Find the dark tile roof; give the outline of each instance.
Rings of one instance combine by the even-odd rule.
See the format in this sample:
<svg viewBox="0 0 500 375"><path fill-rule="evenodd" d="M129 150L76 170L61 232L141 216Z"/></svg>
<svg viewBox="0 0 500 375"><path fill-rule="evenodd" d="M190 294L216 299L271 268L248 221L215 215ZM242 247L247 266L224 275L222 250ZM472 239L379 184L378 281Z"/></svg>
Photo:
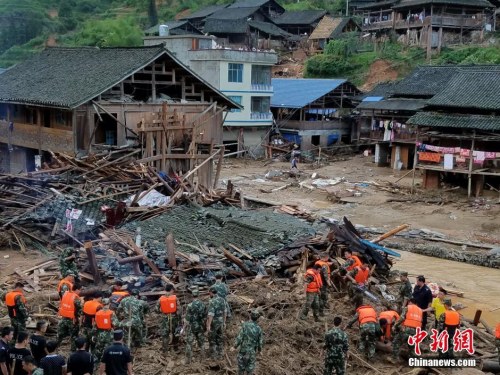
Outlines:
<svg viewBox="0 0 500 375"><path fill-rule="evenodd" d="M204 32L210 34L243 34L247 32L248 28L248 22L244 19L217 19L207 18L205 22L204 28Z"/></svg>
<svg viewBox="0 0 500 375"><path fill-rule="evenodd" d="M218 11L207 17L207 21L212 19L221 20L235 20L246 19L251 16L255 13L261 9L258 7L249 7L245 8L228 8L222 9Z"/></svg>
<svg viewBox="0 0 500 375"><path fill-rule="evenodd" d="M378 1L373 2L363 5L358 6L357 9L361 10L380 9L389 9L398 1L396 0L386 0L384 1Z"/></svg>
<svg viewBox="0 0 500 375"><path fill-rule="evenodd" d="M464 115L457 115L443 114L428 112L418 112L409 119L407 123L412 125L427 126L438 128L448 128L469 129L473 129L489 131L500 131L500 117L499 117Z"/></svg>
<svg viewBox="0 0 500 375"><path fill-rule="evenodd" d="M144 31L146 35L159 35L159 25L168 25L169 35L183 35L188 34L203 35L203 33L195 27L187 20L181 20L177 21L173 20L167 21L151 27Z"/></svg>
<svg viewBox="0 0 500 375"><path fill-rule="evenodd" d="M424 107L426 103L426 99L400 99L395 98L391 99L386 99L388 100L361 102L355 109L370 110L374 110L397 111L411 111L415 112L420 109Z"/></svg>
<svg viewBox="0 0 500 375"><path fill-rule="evenodd" d="M273 22L278 25L309 25L315 23L327 13L325 10L304 10L302 11L287 11L283 14L278 17L273 19Z"/></svg>
<svg viewBox="0 0 500 375"><path fill-rule="evenodd" d="M450 82L458 73L466 71L479 72L495 72L500 71L500 65L487 64L489 65L447 65L435 66L431 65L427 66L423 65L415 68L411 74L402 80L398 82L390 93L393 96L416 97L425 97L430 98L444 90ZM470 81L467 86L474 84Z"/></svg>
<svg viewBox="0 0 500 375"><path fill-rule="evenodd" d="M199 10L181 18L181 19L186 20L188 20L207 17L219 10L226 8L229 5L225 4L223 5L213 5Z"/></svg>
<svg viewBox="0 0 500 375"><path fill-rule="evenodd" d="M269 35L270 36L281 37L287 39L293 37L293 35L275 25L271 23L258 21L248 21L248 25L252 28L259 30L259 31Z"/></svg>
<svg viewBox="0 0 500 375"><path fill-rule="evenodd" d="M172 65L179 68L179 73L191 76L193 80L201 83L214 93L214 99L235 108L241 107L226 97L219 91L186 67L168 51L159 45L149 47L107 48L86 47L74 48L47 48L39 54L11 68L4 73L0 75L0 102L20 103L62 108L75 108L95 98L145 66L163 56L167 56Z"/></svg>
<svg viewBox="0 0 500 375"><path fill-rule="evenodd" d="M437 5L449 5L464 6L474 8L490 8L494 7L491 3L486 0L403 0L391 8L395 9L399 9L408 8L432 4Z"/></svg>
<svg viewBox="0 0 500 375"><path fill-rule="evenodd" d="M428 101L428 105L438 107L463 108L490 110L500 111L500 67L495 70L475 70L471 69L465 70L459 70L444 88L443 90Z"/></svg>
<svg viewBox="0 0 500 375"><path fill-rule="evenodd" d="M231 8L243 8L256 7L260 8L268 3L270 3L274 6L283 10L284 12L284 8L281 7L276 1L272 0L241 0L235 2L228 7Z"/></svg>
<svg viewBox="0 0 500 375"><path fill-rule="evenodd" d="M397 83L398 82L391 81L393 82L383 82L378 84L371 90L355 97L355 99L359 100L363 100L364 98L371 97L381 97L383 98L388 97L391 92L394 88Z"/></svg>

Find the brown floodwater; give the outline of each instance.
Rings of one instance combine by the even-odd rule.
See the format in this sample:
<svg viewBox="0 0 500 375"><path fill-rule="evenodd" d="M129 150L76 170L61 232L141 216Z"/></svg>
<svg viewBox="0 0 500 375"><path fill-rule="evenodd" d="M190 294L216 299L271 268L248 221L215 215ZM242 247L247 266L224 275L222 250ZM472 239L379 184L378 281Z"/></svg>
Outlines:
<svg viewBox="0 0 500 375"><path fill-rule="evenodd" d="M464 297L460 298L455 296L450 296L452 300L453 304L460 303L467 308L458 311L466 317L472 319L477 309L482 310L482 317L494 330L496 325L500 320L500 270L496 269L472 265L466 263L458 262L420 255L404 251L400 251L401 257L397 261L393 268L401 271L406 271L410 274L414 275L423 274L428 282L434 282L446 288L464 292ZM410 282L415 283L415 277L410 277ZM497 311L489 311L495 308L499 308Z"/></svg>

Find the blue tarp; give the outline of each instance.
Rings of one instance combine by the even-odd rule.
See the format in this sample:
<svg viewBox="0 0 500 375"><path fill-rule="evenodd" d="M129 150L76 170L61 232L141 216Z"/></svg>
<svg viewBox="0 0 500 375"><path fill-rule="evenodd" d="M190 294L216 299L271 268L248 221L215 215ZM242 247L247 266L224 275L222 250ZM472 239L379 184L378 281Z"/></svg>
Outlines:
<svg viewBox="0 0 500 375"><path fill-rule="evenodd" d="M361 242L365 245L379 251L381 251L389 255L397 257L401 257L402 256L398 253L390 249L386 248L382 246L371 242L365 239L361 239Z"/></svg>
<svg viewBox="0 0 500 375"><path fill-rule="evenodd" d="M344 79L295 79L275 78L271 80L274 92L271 98L271 107L296 108L302 108L332 91L347 81Z"/></svg>
<svg viewBox="0 0 500 375"><path fill-rule="evenodd" d="M282 131L282 135L285 140L289 142L292 142L298 145L302 144L301 143L301 136L295 133L287 133Z"/></svg>
<svg viewBox="0 0 500 375"><path fill-rule="evenodd" d="M369 96L365 98L361 101L364 102L376 102L380 101L384 99L384 97L376 96Z"/></svg>

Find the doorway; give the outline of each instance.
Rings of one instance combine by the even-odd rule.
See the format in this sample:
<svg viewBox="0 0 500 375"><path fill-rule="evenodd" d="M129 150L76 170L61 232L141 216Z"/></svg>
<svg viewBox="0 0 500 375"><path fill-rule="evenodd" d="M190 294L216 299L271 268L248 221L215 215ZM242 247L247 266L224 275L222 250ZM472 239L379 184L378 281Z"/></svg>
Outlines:
<svg viewBox="0 0 500 375"><path fill-rule="evenodd" d="M314 146L319 146L320 144L320 135L313 135L311 138L311 144Z"/></svg>
<svg viewBox="0 0 500 375"><path fill-rule="evenodd" d="M96 114L94 116L94 122L96 127L95 132L95 144L117 145L117 122L115 119L117 114L113 113L112 116L107 114L101 114L100 117ZM114 116L115 118L111 117Z"/></svg>

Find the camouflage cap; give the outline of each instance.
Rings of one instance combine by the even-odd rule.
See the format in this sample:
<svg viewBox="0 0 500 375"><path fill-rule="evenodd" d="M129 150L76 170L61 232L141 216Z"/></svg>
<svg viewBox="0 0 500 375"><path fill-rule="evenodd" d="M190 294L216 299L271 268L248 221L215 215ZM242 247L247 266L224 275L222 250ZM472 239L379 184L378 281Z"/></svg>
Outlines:
<svg viewBox="0 0 500 375"><path fill-rule="evenodd" d="M137 289L132 289L131 294L131 295L136 296L140 295L139 294L139 290Z"/></svg>
<svg viewBox="0 0 500 375"><path fill-rule="evenodd" d="M261 313L258 309L253 309L255 310L252 310L250 314L251 318L255 319L259 318L262 314Z"/></svg>
<svg viewBox="0 0 500 375"><path fill-rule="evenodd" d="M192 295L195 296L199 296L199 289L198 287L194 287L190 289Z"/></svg>
<svg viewBox="0 0 500 375"><path fill-rule="evenodd" d="M452 306L452 302L451 299L444 299L443 303L445 304L443 305Z"/></svg>
<svg viewBox="0 0 500 375"><path fill-rule="evenodd" d="M103 305L108 305L109 303L109 298L103 298L101 302L102 302Z"/></svg>
<svg viewBox="0 0 500 375"><path fill-rule="evenodd" d="M404 271L402 271L401 273L400 271L400 276L408 277L408 272Z"/></svg>

